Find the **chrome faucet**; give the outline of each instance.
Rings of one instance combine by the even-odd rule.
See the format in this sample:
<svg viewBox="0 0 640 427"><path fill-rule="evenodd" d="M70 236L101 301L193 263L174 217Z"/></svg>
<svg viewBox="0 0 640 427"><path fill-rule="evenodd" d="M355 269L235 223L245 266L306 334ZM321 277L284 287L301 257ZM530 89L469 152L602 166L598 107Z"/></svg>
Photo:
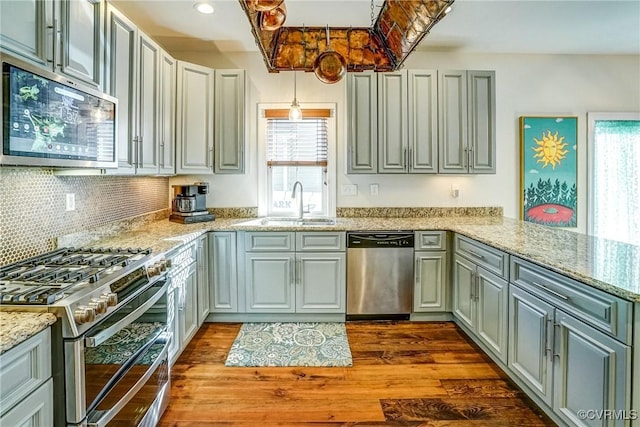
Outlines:
<svg viewBox="0 0 640 427"><path fill-rule="evenodd" d="M299 202L298 211L298 219L301 220L303 219L303 186L301 182L300 181L296 181L293 186L291 197L293 200L296 196L296 190L299 185L300 189Z"/></svg>

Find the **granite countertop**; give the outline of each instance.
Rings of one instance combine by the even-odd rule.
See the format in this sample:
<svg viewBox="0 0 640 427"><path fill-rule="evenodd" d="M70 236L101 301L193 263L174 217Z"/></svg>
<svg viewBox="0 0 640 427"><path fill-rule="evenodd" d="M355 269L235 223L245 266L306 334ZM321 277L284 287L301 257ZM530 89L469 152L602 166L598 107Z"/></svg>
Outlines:
<svg viewBox="0 0 640 427"><path fill-rule="evenodd" d="M640 247L603 239L596 238L566 230L551 228L500 216L448 216L438 217L383 218L379 217L337 218L335 225L291 226L268 226L257 224L249 218L218 218L214 221L195 224L179 224L164 220L156 220L129 231L95 241L91 246L119 247L150 247L156 252L166 252L195 239L206 231L337 231L388 230L443 230L454 231L592 286L631 301L640 302ZM63 246L82 246L68 240Z"/></svg>
<svg viewBox="0 0 640 427"><path fill-rule="evenodd" d="M0 355L53 324L56 320L56 316L51 313L25 312L0 312Z"/></svg>

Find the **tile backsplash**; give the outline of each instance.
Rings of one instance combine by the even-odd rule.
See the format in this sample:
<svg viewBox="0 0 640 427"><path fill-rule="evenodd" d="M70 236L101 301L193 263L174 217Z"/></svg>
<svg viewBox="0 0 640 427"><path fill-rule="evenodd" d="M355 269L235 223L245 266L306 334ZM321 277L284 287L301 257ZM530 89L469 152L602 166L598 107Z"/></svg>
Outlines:
<svg viewBox="0 0 640 427"><path fill-rule="evenodd" d="M57 237L63 235L104 225L113 222L147 213L169 208L169 178L165 177L76 176L55 176L53 170L42 168L0 167L0 266L9 263L55 249ZM66 194L75 194L75 211L66 211Z"/></svg>

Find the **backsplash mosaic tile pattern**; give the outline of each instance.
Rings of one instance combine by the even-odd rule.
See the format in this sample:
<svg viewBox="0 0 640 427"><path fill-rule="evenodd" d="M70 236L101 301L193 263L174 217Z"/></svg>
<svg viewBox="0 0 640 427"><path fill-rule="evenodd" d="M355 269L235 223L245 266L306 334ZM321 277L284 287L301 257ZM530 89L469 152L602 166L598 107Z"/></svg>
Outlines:
<svg viewBox="0 0 640 427"><path fill-rule="evenodd" d="M169 208L169 177L75 176L55 176L52 169L36 168L0 167L0 266L9 263L55 249L57 237L63 235L100 226L127 218ZM65 194L75 194L75 211L66 211Z"/></svg>

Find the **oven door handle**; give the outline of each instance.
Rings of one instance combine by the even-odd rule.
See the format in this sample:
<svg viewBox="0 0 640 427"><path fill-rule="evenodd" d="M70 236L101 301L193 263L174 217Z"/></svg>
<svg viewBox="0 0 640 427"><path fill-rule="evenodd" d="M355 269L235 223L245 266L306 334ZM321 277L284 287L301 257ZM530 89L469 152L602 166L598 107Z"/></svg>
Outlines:
<svg viewBox="0 0 640 427"><path fill-rule="evenodd" d="M114 406L104 412L104 415L95 421L87 423L87 427L105 427L111 420L138 392L146 383L153 374L163 362L168 363L168 340L162 351L158 357L145 373L127 392Z"/></svg>
<svg viewBox="0 0 640 427"><path fill-rule="evenodd" d="M84 342L86 348L93 348L98 346L127 326L143 314L159 300L165 295L169 284L165 281L163 286L152 297L139 307L116 323L94 335L85 337Z"/></svg>

